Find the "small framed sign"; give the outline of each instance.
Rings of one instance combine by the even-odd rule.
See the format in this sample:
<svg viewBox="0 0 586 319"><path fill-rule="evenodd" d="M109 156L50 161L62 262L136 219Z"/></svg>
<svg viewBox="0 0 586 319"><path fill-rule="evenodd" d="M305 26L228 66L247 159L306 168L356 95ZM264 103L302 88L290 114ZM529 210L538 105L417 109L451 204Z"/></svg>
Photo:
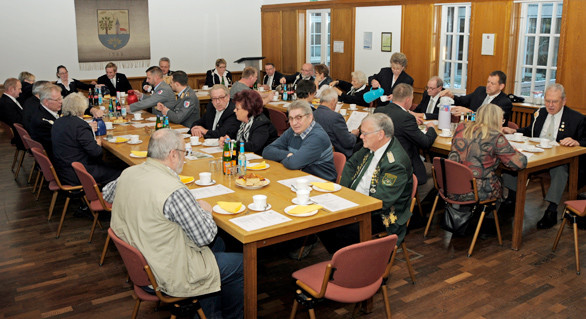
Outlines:
<svg viewBox="0 0 586 319"><path fill-rule="evenodd" d="M381 35L381 51L384 52L392 52L392 32L382 32Z"/></svg>

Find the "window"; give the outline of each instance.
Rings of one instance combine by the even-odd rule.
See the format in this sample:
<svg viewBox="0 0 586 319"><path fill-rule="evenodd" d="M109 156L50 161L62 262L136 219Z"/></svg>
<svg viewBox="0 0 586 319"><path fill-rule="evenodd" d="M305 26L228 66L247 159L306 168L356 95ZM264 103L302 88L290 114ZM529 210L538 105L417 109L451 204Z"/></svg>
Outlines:
<svg viewBox="0 0 586 319"><path fill-rule="evenodd" d="M540 99L546 86L556 81L558 49L559 45L562 11L562 1L538 2L522 3L521 11L520 30L517 64L515 94L526 97L532 97Z"/></svg>
<svg viewBox="0 0 586 319"><path fill-rule="evenodd" d="M325 9L323 10L308 10L307 13L307 43L306 47L307 51L306 54L308 63L317 64L325 64L329 66L330 62L330 9Z"/></svg>
<svg viewBox="0 0 586 319"><path fill-rule="evenodd" d="M461 4L449 4L441 5L441 33L440 35L439 76L443 79L445 88L450 88L454 93L461 94L466 94L469 32L471 6L470 3L463 3Z"/></svg>

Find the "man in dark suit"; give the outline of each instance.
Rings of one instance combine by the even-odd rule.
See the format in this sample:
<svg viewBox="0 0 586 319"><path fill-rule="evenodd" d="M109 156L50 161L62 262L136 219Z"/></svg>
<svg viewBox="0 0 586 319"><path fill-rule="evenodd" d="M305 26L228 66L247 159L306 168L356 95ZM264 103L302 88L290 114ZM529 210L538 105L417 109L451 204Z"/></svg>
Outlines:
<svg viewBox="0 0 586 319"><path fill-rule="evenodd" d="M59 113L61 109L63 98L61 95L61 89L57 85L49 84L42 87L39 94L40 102L33 113L31 115L29 127L28 131L32 139L42 144L50 159L53 159L53 153L51 137L51 130L55 121L59 118Z"/></svg>
<svg viewBox="0 0 586 319"><path fill-rule="evenodd" d="M474 112L482 105L490 103L500 106L503 109L505 122L503 126L505 126L511 115L512 109L512 102L503 91L506 85L506 74L501 71L494 71L489 74L486 87L482 86L477 87L473 93L463 96L456 96L449 90L445 90L440 93L440 96L448 96L454 99L454 106L451 110L453 115L459 116L463 113Z"/></svg>
<svg viewBox="0 0 586 319"><path fill-rule="evenodd" d="M419 153L419 149L426 150L432 146L437 136L432 122L427 123L427 133L423 133L419 128L415 117L408 111L412 105L413 95L413 89L409 84L399 83L393 91L393 102L385 106L379 107L375 110L375 113L383 113L388 115L393 121L395 128L395 135L410 158L413 170L418 180L418 194L422 200L432 188L431 169L431 164L425 165L424 164Z"/></svg>
<svg viewBox="0 0 586 319"><path fill-rule="evenodd" d="M22 124L23 119L22 116L23 109L17 100L17 99L21 92L22 84L17 78L7 78L4 83L4 93L0 98L0 120L4 122L12 128L15 137L11 141L11 143L16 145L19 150L24 150L24 146L18 133L14 127L14 123Z"/></svg>
<svg viewBox="0 0 586 319"><path fill-rule="evenodd" d="M171 85L173 91L177 93L178 97L177 101L172 101L166 105L160 102L157 104L155 114L160 115L168 116L170 122L180 124L187 127L191 127L200 117L200 111L199 100L195 92L188 84L188 75L183 71L177 71L173 73Z"/></svg>
<svg viewBox="0 0 586 319"><path fill-rule="evenodd" d="M516 130L506 127L502 128L504 133L509 133L521 132L526 136L533 137L546 138L557 142L561 145L567 147L586 146L586 130L584 130L585 119L582 114L565 106L566 96L564 87L560 84L556 83L548 86L545 91L545 107L539 109L534 115L530 126ZM542 218L537 224L537 228L546 229L553 227L557 223L558 217L557 209L560 202L568 180L568 165L562 165L549 169L551 181L545 200L550 203ZM517 183L516 177L508 174L503 174L503 185L510 189L505 205L514 204L515 200L516 183Z"/></svg>
<svg viewBox="0 0 586 319"><path fill-rule="evenodd" d="M280 79L280 83L283 84L287 84L296 85L301 80L308 80L312 82L314 82L315 79L314 74L314 68L312 64L310 63L306 63L302 65L301 71L291 75L285 75Z"/></svg>
<svg viewBox="0 0 586 319"><path fill-rule="evenodd" d="M338 95L334 88L328 88L322 92L320 99L320 104L313 114L315 121L321 125L328 135L335 151L342 153L348 158L352 155L359 131L357 129L351 132L348 131L347 125L342 115L334 111L338 100Z"/></svg>
<svg viewBox="0 0 586 319"><path fill-rule="evenodd" d="M27 99L23 105L23 126L28 132L32 116L40 106L40 99L39 99L42 88L46 85L53 84L49 81L42 80L40 81L36 81L33 85L32 91L33 95Z"/></svg>
<svg viewBox="0 0 586 319"><path fill-rule="evenodd" d="M19 74L18 80L19 79L20 81L22 86L21 93L17 99L20 104L24 107L24 103L25 103L27 99L33 96L32 89L36 79L35 75L31 74L30 72L24 71Z"/></svg>
<svg viewBox="0 0 586 319"><path fill-rule="evenodd" d="M439 93L444 90L443 87L443 80L437 76L433 76L428 82L421 101L414 110L412 114L418 118L428 120L437 120L438 118L440 97Z"/></svg>
<svg viewBox="0 0 586 319"><path fill-rule="evenodd" d="M265 75L263 78L263 84L267 90L273 90L278 86L280 85L280 79L284 76L280 72L276 71L273 63L266 63L265 66Z"/></svg>
<svg viewBox="0 0 586 319"><path fill-rule="evenodd" d="M234 112L235 106L231 100L228 88L220 84L216 84L211 89L210 93L211 101L206 107L206 111L203 117L196 121L192 127L191 130L192 135L207 138L219 138L227 135L231 138L235 138L241 123L238 121Z"/></svg>
<svg viewBox="0 0 586 319"><path fill-rule="evenodd" d="M97 83L105 86L109 91L111 95L116 95L116 92L127 92L132 89L131 85L125 75L121 73L117 73L117 66L114 62L110 62L105 66L106 74L98 77Z"/></svg>

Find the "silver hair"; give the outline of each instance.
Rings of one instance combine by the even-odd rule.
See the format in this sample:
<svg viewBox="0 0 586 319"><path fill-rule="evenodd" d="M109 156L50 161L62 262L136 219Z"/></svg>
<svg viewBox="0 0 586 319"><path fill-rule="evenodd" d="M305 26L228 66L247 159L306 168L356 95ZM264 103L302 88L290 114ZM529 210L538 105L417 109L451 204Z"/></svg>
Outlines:
<svg viewBox="0 0 586 319"><path fill-rule="evenodd" d="M183 148L184 142L181 134L174 130L167 128L155 131L152 135L149 142L147 156L154 159L162 160L166 159L169 155L171 151Z"/></svg>
<svg viewBox="0 0 586 319"><path fill-rule="evenodd" d="M32 90L33 95L39 95L44 86L45 86L52 83L50 81L42 80L38 80L40 81L36 81L33 85ZM60 93L61 91L61 87L57 86L59 90Z"/></svg>
<svg viewBox="0 0 586 319"><path fill-rule="evenodd" d="M563 85L558 83L554 83L547 86L546 90L544 91L545 93L551 90L561 91L561 97L562 99L566 98L566 96L565 89Z"/></svg>
<svg viewBox="0 0 586 319"><path fill-rule="evenodd" d="M63 116L76 116L81 117L84 113L88 106L88 100L83 94L78 92L79 93L72 93L67 96L63 101L62 106L62 112Z"/></svg>
<svg viewBox="0 0 586 319"><path fill-rule="evenodd" d="M212 86L210 90L210 94L211 96L211 92L216 90L220 90L220 89L224 91L226 95L230 95L230 93L228 89L225 85L220 84L216 84Z"/></svg>
<svg viewBox="0 0 586 319"><path fill-rule="evenodd" d="M55 91L61 93L61 87L53 84L48 83L48 84L43 85L38 89L39 93L39 99L41 102L48 99L51 99L52 92ZM34 94L34 89L33 92Z"/></svg>
<svg viewBox="0 0 586 319"><path fill-rule="evenodd" d="M362 122L364 123L366 121L371 121L377 129L383 130L383 133L384 131L386 137L392 138L394 135L394 125L392 119L387 115L383 113L374 113L376 114L371 114L366 117Z"/></svg>
<svg viewBox="0 0 586 319"><path fill-rule="evenodd" d="M310 105L309 102L308 102L304 100L296 100L289 105L288 110L290 112L296 109L301 109L305 115L310 114L312 114L312 110Z"/></svg>
<svg viewBox="0 0 586 319"><path fill-rule="evenodd" d="M363 85L367 83L367 78L364 72L360 71L355 71L351 73L351 77L355 79L359 83L357 84Z"/></svg>
<svg viewBox="0 0 586 319"><path fill-rule="evenodd" d="M327 103L332 101L333 100L338 100L338 94L336 90L332 88L327 88L321 93L320 102L323 103Z"/></svg>

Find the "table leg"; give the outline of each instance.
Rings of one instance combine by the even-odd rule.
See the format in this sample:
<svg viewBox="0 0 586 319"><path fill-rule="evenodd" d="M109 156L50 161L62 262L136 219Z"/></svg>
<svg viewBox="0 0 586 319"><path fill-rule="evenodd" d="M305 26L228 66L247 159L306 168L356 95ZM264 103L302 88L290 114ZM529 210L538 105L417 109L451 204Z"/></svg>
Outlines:
<svg viewBox="0 0 586 319"><path fill-rule="evenodd" d="M256 241L252 243L244 244L243 248L244 272L244 318L252 319L257 317L257 248Z"/></svg>
<svg viewBox="0 0 586 319"><path fill-rule="evenodd" d="M372 213L368 212L360 216L361 218L359 222L360 234L360 241L362 242L367 241L372 239L371 217L371 214Z"/></svg>
<svg viewBox="0 0 586 319"><path fill-rule="evenodd" d="M519 250L522 240L523 224L524 214L524 210L526 195L526 184L528 175L525 169L518 171L517 182L516 200L515 207L515 211L513 228L512 237L512 250Z"/></svg>
<svg viewBox="0 0 586 319"><path fill-rule="evenodd" d="M577 197L578 186L579 164L579 157L576 156L571 158L569 165L568 196L568 200L575 200Z"/></svg>

